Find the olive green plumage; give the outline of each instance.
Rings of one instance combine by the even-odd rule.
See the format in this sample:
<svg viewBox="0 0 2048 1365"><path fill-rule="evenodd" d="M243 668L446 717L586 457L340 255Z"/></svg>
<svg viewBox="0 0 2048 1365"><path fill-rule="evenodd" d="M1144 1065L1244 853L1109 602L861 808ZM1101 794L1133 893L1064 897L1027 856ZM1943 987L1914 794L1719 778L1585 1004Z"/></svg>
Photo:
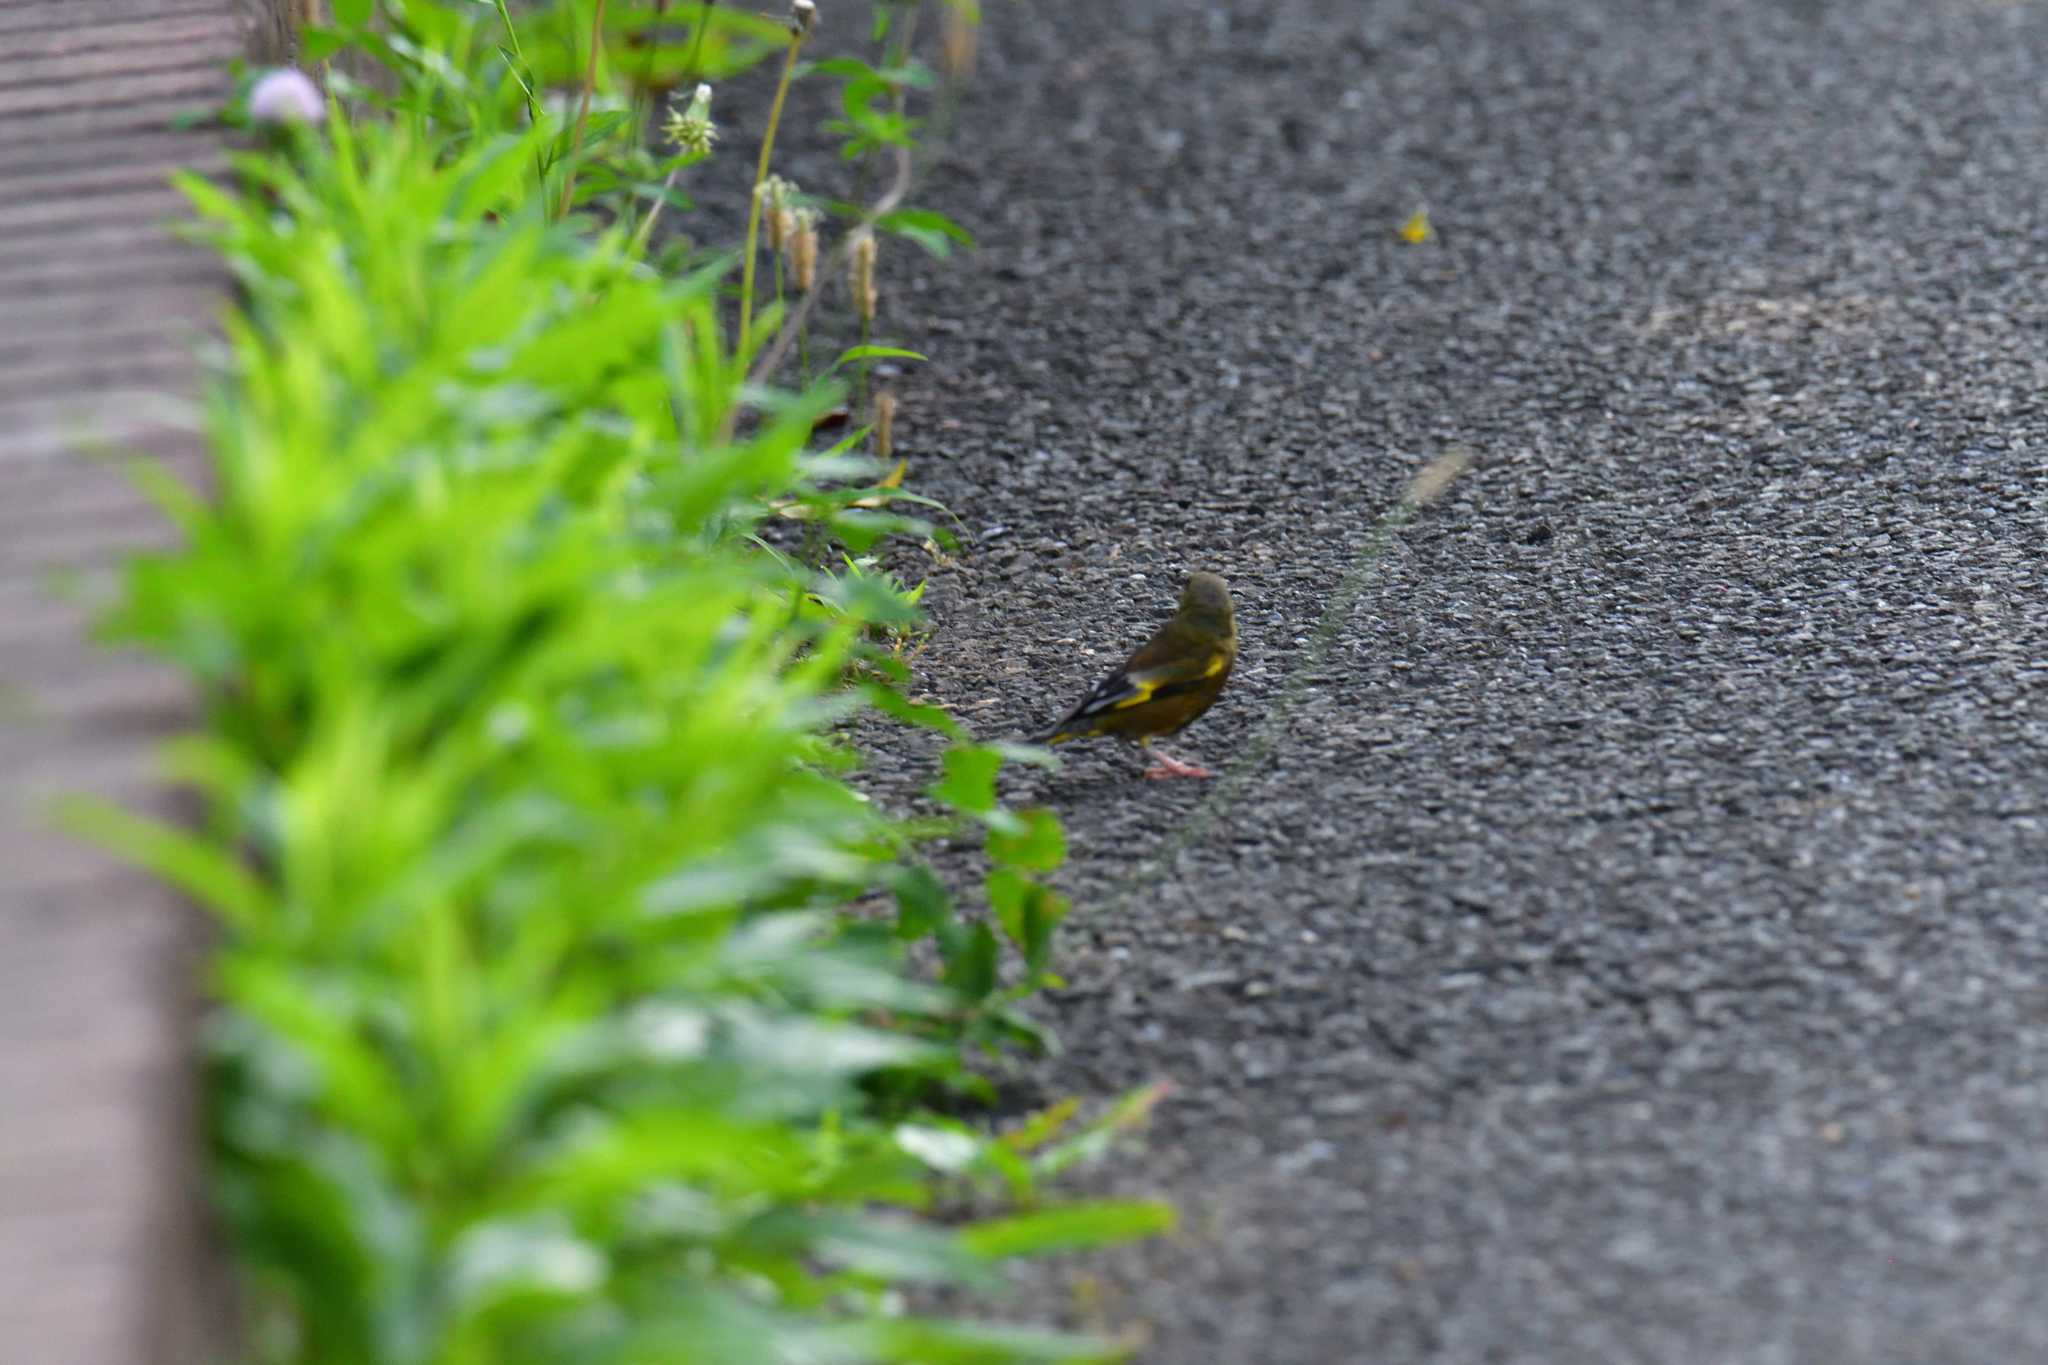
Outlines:
<svg viewBox="0 0 2048 1365"><path fill-rule="evenodd" d="M1108 736L1148 745L1152 739L1177 733L1210 708L1225 685L1235 660L1237 641L1233 608L1225 580L1213 573L1196 572L1187 580L1176 614L1064 718L1037 737L1036 743L1055 744L1074 739ZM1161 755L1156 775L1195 775L1200 772Z"/></svg>

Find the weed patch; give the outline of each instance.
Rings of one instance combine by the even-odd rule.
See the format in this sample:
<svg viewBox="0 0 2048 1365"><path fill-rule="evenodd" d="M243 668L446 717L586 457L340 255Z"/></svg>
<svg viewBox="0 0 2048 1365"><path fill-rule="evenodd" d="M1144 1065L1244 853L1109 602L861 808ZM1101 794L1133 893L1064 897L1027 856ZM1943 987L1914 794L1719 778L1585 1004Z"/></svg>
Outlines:
<svg viewBox="0 0 2048 1365"><path fill-rule="evenodd" d="M754 239L766 210L777 282L810 208L773 193L764 141L744 260L651 231L657 213L687 214L690 178L721 167L709 82L771 58L793 79L809 18L783 25L717 6L333 0L333 26L302 35L327 89L273 82L236 109L264 135L225 184L187 177L195 229L239 279L206 396L211 486L203 498L138 463L182 543L131 562L107 633L172 660L195 683L203 724L166 751L169 776L202 796L203 821L188 830L81 803L68 820L191 894L218 922L205 1039L214 1192L245 1280L251 1358L275 1362L1002 1361L1111 1359L1116 1341L911 1313L904 1291L934 1282L986 1288L1000 1260L1154 1234L1170 1215L1149 1202L1045 1203L1041 1185L1143 1115L1149 1092L1085 1122L1068 1107L1001 1135L927 1112L927 1098L975 1088L978 1050L1045 1041L1022 1004L1050 975L1064 901L1044 883L1065 852L1056 819L997 800L998 768L1033 752L975 743L947 716L898 694L917 596L863 558L880 536L930 533L894 472L856 453L867 427L822 450L814 439L884 347L854 352L829 376L785 372L802 307L754 298ZM945 818L914 826L857 795L843 722L868 705L947 739L930 791ZM907 41L890 67L836 66L853 155L909 158ZM921 837L982 830L991 868L974 918L917 856ZM901 208L905 176L841 240L872 269L874 232L957 238L942 218ZM772 548L763 526L792 516L817 533L806 553ZM1003 1212L969 1222L947 1212L998 1194ZM916 944L940 964L930 978L905 966ZM640 134L670 120L665 153Z"/></svg>

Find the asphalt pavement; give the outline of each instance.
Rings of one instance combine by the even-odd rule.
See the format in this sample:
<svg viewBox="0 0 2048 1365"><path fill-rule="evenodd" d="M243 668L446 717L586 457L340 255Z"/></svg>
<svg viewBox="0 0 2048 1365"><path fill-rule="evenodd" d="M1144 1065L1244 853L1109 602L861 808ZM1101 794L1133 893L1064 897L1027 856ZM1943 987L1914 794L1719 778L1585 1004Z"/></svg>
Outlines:
<svg viewBox="0 0 2048 1365"><path fill-rule="evenodd" d="M1160 1077L1175 1083L1143 1146L1089 1178L1094 1188L1174 1197L1186 1220L1177 1237L1034 1278L1014 1309L1147 1324L1159 1365L1445 1362L2010 1362L2048 1359L2048 603L2042 566L2048 504L2048 5L1980 0L1817 2L1278 0L1260 4L996 0L953 150L919 192L978 233L977 254L940 266L888 249L884 310L933 363L905 378L902 430L915 487L948 503L967 531L957 564L934 572L920 686L991 735L1052 718L1168 611L1186 570L1213 567L1233 583L1244 637L1239 676L1174 753L1224 767L1277 727L1206 831L1151 868L1216 787L1143 781L1113 747L1071 748L1064 772L1015 778L1011 795L1057 807L1073 840L1066 989L1043 1006L1066 1049L1029 1073L1044 1095L1106 1096ZM1343 593L1378 520L1425 461L1462 447L1473 465ZM1396 229L1426 205L1436 236L1411 244Z"/></svg>

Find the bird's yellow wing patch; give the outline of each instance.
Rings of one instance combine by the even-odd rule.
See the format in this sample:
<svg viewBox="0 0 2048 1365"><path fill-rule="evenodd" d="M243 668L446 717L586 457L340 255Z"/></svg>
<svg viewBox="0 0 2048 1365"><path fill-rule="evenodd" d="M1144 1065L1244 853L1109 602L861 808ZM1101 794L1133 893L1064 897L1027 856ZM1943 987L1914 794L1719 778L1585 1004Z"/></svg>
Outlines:
<svg viewBox="0 0 2048 1365"><path fill-rule="evenodd" d="M1136 680L1125 674L1117 674L1106 680L1074 712L1068 720L1082 720L1141 705L1157 691L1162 680Z"/></svg>
<svg viewBox="0 0 2048 1365"><path fill-rule="evenodd" d="M1142 704L1151 698L1161 684L1157 681L1142 681L1126 678L1126 684L1130 690L1114 697L1104 697L1101 709L1106 711L1127 709Z"/></svg>
<svg viewBox="0 0 2048 1365"><path fill-rule="evenodd" d="M1213 652L1196 667L1192 667L1193 660L1111 676L1068 719L1085 720L1140 706L1164 694L1171 697L1231 667L1231 656Z"/></svg>
<svg viewBox="0 0 2048 1365"><path fill-rule="evenodd" d="M1227 654L1217 652L1207 656L1197 672L1183 663L1141 673L1136 676L1125 674L1122 680L1130 690L1114 697L1104 697L1097 713L1129 709L1151 700L1163 690L1178 691L1217 675L1229 666L1230 660Z"/></svg>

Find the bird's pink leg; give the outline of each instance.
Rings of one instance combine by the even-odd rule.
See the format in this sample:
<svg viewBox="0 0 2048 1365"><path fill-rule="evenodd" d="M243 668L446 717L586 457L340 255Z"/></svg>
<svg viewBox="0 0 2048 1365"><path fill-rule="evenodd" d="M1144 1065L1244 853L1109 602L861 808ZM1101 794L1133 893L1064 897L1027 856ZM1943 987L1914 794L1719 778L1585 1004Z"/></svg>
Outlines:
<svg viewBox="0 0 2048 1365"><path fill-rule="evenodd" d="M1179 761L1164 753L1147 747L1146 751L1155 761L1153 766L1146 769L1142 776L1149 779L1180 778L1208 778L1213 775L1205 768Z"/></svg>

